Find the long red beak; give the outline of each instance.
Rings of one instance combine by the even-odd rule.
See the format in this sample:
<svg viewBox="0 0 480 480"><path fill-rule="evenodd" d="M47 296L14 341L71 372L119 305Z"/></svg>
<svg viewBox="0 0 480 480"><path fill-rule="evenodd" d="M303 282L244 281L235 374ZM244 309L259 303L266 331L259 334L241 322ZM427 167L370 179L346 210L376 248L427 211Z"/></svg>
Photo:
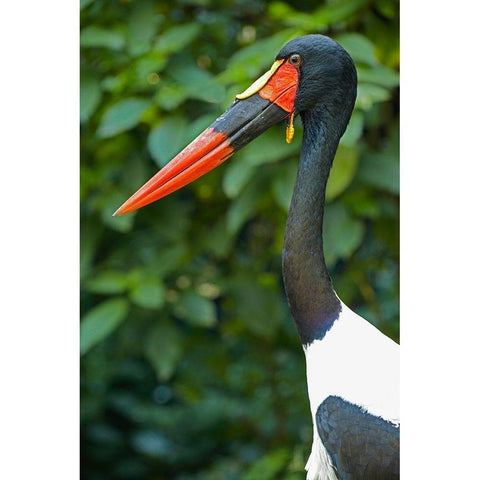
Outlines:
<svg viewBox="0 0 480 480"><path fill-rule="evenodd" d="M228 110L186 147L132 196L115 212L114 216L121 215L134 211L159 199L190 183L219 165L271 126L294 113L294 103L299 77L299 71L284 60L277 60L270 71L258 80L245 92L241 94Z"/></svg>

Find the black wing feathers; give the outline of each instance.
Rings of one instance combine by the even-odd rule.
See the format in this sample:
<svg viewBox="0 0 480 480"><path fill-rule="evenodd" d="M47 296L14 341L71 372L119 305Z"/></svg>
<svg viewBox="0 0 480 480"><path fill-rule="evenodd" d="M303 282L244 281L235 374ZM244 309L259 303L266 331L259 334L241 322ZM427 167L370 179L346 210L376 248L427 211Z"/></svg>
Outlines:
<svg viewBox="0 0 480 480"><path fill-rule="evenodd" d="M358 406L345 401L335 396L330 396L317 408L316 421L319 435L336 468L340 480L390 480L399 479L399 428L389 422L368 413Z"/></svg>

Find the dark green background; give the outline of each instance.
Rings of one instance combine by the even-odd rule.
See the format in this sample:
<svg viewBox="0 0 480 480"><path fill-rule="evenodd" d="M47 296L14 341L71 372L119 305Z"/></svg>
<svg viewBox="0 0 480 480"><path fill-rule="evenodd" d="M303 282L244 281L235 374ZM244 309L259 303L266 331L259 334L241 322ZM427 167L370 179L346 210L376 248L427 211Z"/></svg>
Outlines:
<svg viewBox="0 0 480 480"><path fill-rule="evenodd" d="M284 124L272 128L225 164L188 187L136 213L117 218L111 216L117 207L233 102L234 97L270 66L277 51L287 40L306 33L326 33L341 43L355 60L359 75L358 99L350 125L340 145L329 181L324 231L327 262L341 300L398 341L398 174L398 64L399 60L398 1L381 0L347 0L290 2L197 0L170 2L147 0L81 0L81 8L81 392L81 439L82 479L112 479L299 480L305 478L303 468L310 450L312 429L306 390L303 353L287 307L281 279L281 252L284 226L297 166L302 133L300 120L296 121L295 141L286 145Z"/></svg>

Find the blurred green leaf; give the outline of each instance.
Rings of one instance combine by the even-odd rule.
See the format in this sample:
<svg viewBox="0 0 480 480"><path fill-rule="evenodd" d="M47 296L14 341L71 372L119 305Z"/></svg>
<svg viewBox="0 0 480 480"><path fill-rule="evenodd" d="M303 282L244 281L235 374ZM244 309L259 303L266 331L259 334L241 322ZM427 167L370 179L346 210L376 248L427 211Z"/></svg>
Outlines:
<svg viewBox="0 0 480 480"><path fill-rule="evenodd" d="M147 162L146 156L147 155L137 153L128 157L122 167L122 179L125 189L132 192L137 190L140 185L143 185L148 175Z"/></svg>
<svg viewBox="0 0 480 480"><path fill-rule="evenodd" d="M93 2L93 0L80 0L80 10L84 9L87 6Z"/></svg>
<svg viewBox="0 0 480 480"><path fill-rule="evenodd" d="M185 255L187 251L185 243L176 243L178 244L169 245L168 248L164 248L156 252L155 258L151 264L152 269L161 277L168 275L182 264L181 260Z"/></svg>
<svg viewBox="0 0 480 480"><path fill-rule="evenodd" d="M225 88L217 81L213 75L206 71L201 69L194 64L186 63L183 61L172 65L169 69L169 73L178 85L182 86L188 94L188 97L212 103L218 103L224 100L225 94Z"/></svg>
<svg viewBox="0 0 480 480"><path fill-rule="evenodd" d="M343 145L339 145L335 157L330 173L326 191L326 201L330 202L344 191L348 187L354 176L357 169L359 153L356 147L348 147Z"/></svg>
<svg viewBox="0 0 480 480"><path fill-rule="evenodd" d="M362 222L352 217L344 206L341 203L337 202L327 206L324 215L324 221L323 234L325 259L328 266L332 266L338 259L348 259L358 247L362 240L364 232L364 226Z"/></svg>
<svg viewBox="0 0 480 480"><path fill-rule="evenodd" d="M80 259L80 279L87 277L92 267L92 265L102 232L102 225L98 222L94 222L83 219L82 218L80 232L80 249L82 253Z"/></svg>
<svg viewBox="0 0 480 480"><path fill-rule="evenodd" d="M169 161L178 153L182 150L185 145L185 139L187 127L187 121L182 117L176 116L172 116L167 118L161 123L152 129L148 137L148 147L151 155L159 167L163 167Z"/></svg>
<svg viewBox="0 0 480 480"><path fill-rule="evenodd" d="M310 13L303 13L297 11L285 2L277 1L269 3L268 7L268 16L275 21L280 21L287 25L311 31L320 31L327 26L323 23L318 23L317 19Z"/></svg>
<svg viewBox="0 0 480 480"><path fill-rule="evenodd" d="M174 26L164 31L155 43L155 48L162 52L167 54L179 51L192 42L197 37L201 30L200 25L194 23L182 25Z"/></svg>
<svg viewBox="0 0 480 480"><path fill-rule="evenodd" d="M94 26L83 28L80 35L80 46L84 48L87 47L101 47L116 50L121 50L125 45L125 38L121 32Z"/></svg>
<svg viewBox="0 0 480 480"><path fill-rule="evenodd" d="M238 196L241 191L255 173L256 167L249 164L241 164L236 157L229 165L223 178L222 186L225 193L229 198L234 198Z"/></svg>
<svg viewBox="0 0 480 480"><path fill-rule="evenodd" d="M204 247L206 251L210 251L219 257L225 257L231 249L233 239L227 230L225 218L222 218L214 224L206 233L205 237L202 238L202 242Z"/></svg>
<svg viewBox="0 0 480 480"><path fill-rule="evenodd" d="M80 325L80 353L84 354L90 349L112 333L127 317L129 304L127 300L122 298L118 298L105 301L87 312L84 316Z"/></svg>
<svg viewBox="0 0 480 480"><path fill-rule="evenodd" d="M98 274L87 282L87 289L93 293L104 294L117 294L125 292L129 284L129 275L118 271L103 271Z"/></svg>
<svg viewBox="0 0 480 480"><path fill-rule="evenodd" d="M155 458L167 455L170 447L168 443L160 432L151 430L144 430L135 434L132 439L132 445L135 450L140 453Z"/></svg>
<svg viewBox="0 0 480 480"><path fill-rule="evenodd" d="M364 124L364 118L362 113L358 110L354 110L345 133L340 140L340 144L348 147L352 147L356 146L362 136Z"/></svg>
<svg viewBox="0 0 480 480"><path fill-rule="evenodd" d="M360 66L357 67L358 77L359 82L364 83L371 83L376 84L382 87L389 88L397 87L399 84L399 74L393 70L388 68L381 65L378 65L372 68L364 68Z"/></svg>
<svg viewBox="0 0 480 480"><path fill-rule="evenodd" d="M230 282L228 293L234 301L234 311L239 320L246 325L251 332L261 337L270 337L274 335L282 319L282 310L279 297L274 290L260 286L259 284L252 279L241 277L237 277Z"/></svg>
<svg viewBox="0 0 480 480"><path fill-rule="evenodd" d="M279 165L275 172L275 176L272 183L272 189L275 200L279 206L283 208L287 212L288 212L294 189L298 167L297 163L290 162L287 164Z"/></svg>
<svg viewBox="0 0 480 480"><path fill-rule="evenodd" d="M375 54L375 45L366 37L358 33L344 33L335 37L335 39L351 56L355 63L373 66L377 65L378 61Z"/></svg>
<svg viewBox="0 0 480 480"><path fill-rule="evenodd" d="M273 480L279 478L278 476L288 462L290 454L287 449L283 448L270 452L254 462L242 476L242 480Z"/></svg>
<svg viewBox="0 0 480 480"><path fill-rule="evenodd" d="M392 20L398 13L399 5L399 1L397 0L391 1L393 0L376 0L375 5L384 16Z"/></svg>
<svg viewBox="0 0 480 480"><path fill-rule="evenodd" d="M130 80L126 74L127 73L123 72L117 75L111 75L106 77L101 80L101 87L104 91L112 93L117 94L124 92L127 87Z"/></svg>
<svg viewBox="0 0 480 480"><path fill-rule="evenodd" d="M227 231L232 235L236 233L241 228L245 222L255 214L255 205L261 193L260 186L257 181L252 181L243 191L241 195L237 198L228 210L226 217L226 221Z"/></svg>
<svg viewBox="0 0 480 480"><path fill-rule="evenodd" d="M345 20L350 17L363 7L370 0L337 0L319 8L317 10L313 15L317 23L329 25Z"/></svg>
<svg viewBox="0 0 480 480"><path fill-rule="evenodd" d="M120 101L110 106L104 113L99 127L97 133L100 138L108 138L135 127L139 122L142 114L150 105L150 101L139 98L129 98Z"/></svg>
<svg viewBox="0 0 480 480"><path fill-rule="evenodd" d="M269 6L268 14L274 20L280 21L286 25L303 29L307 32L312 33L320 32L324 30L333 23L339 22L348 18L357 12L368 0L336 0L338 1L320 7L312 13L308 13L298 12L284 2L272 2Z"/></svg>
<svg viewBox="0 0 480 480"><path fill-rule="evenodd" d="M376 85L370 84L360 84L358 85L356 106L363 110L369 110L374 103L383 102L389 100L391 95L389 91L385 88Z"/></svg>
<svg viewBox="0 0 480 480"><path fill-rule="evenodd" d="M135 0L134 7L128 18L129 51L135 56L147 52L150 48L150 43L156 32L159 21L159 17L156 12L155 3L153 0Z"/></svg>
<svg viewBox="0 0 480 480"><path fill-rule="evenodd" d="M376 152L366 152L362 157L358 174L358 179L368 184L395 194L399 194L399 155L398 138L393 138L391 142L382 151Z"/></svg>
<svg viewBox="0 0 480 480"><path fill-rule="evenodd" d="M159 381L166 381L172 376L183 352L182 337L176 328L170 323L164 321L160 321L153 326L149 331L146 337L145 350L145 354L155 371Z"/></svg>
<svg viewBox="0 0 480 480"><path fill-rule="evenodd" d="M167 57L160 52L153 51L148 53L137 59L137 60L134 64L135 72L137 77L147 83L149 75L157 73L161 71L165 66L167 62Z"/></svg>
<svg viewBox="0 0 480 480"><path fill-rule="evenodd" d="M377 201L375 197L371 192L364 189L360 189L347 193L344 197L344 202L347 207L354 213L359 216L363 216L369 218L378 218L380 213L380 209Z"/></svg>
<svg viewBox="0 0 480 480"><path fill-rule="evenodd" d="M211 327L215 325L217 321L217 318L215 306L213 302L201 296L194 292L189 291L183 294L175 306L175 314L180 318L185 320L193 325L204 327Z"/></svg>
<svg viewBox="0 0 480 480"><path fill-rule="evenodd" d="M155 100L157 104L165 110L169 111L173 110L183 103L188 96L188 92L184 87L174 84L170 84L164 81L161 87L160 87L155 95Z"/></svg>
<svg viewBox="0 0 480 480"><path fill-rule="evenodd" d="M90 73L82 71L80 78L80 120L82 123L89 119L92 114L94 113L100 102L101 98L101 90L99 81L97 77Z"/></svg>
<svg viewBox="0 0 480 480"><path fill-rule="evenodd" d="M130 292L130 299L139 306L150 309L158 309L163 306L165 299L165 289L157 277L153 277L142 279Z"/></svg>

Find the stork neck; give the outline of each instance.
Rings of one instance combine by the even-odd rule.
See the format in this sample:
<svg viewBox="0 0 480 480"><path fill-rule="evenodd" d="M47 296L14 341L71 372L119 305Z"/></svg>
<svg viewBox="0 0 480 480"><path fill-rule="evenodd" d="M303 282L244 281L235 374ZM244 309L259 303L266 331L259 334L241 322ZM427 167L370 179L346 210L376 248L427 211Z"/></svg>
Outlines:
<svg viewBox="0 0 480 480"><path fill-rule="evenodd" d="M339 316L341 309L341 304L333 288L324 259L322 231L326 186L330 168L333 160L340 136L335 130L327 129L328 122L323 122L320 116L306 114L302 117L304 128L304 133L298 173L286 225L282 262L283 275L286 293L292 315L302 342L305 346L324 336Z"/></svg>

